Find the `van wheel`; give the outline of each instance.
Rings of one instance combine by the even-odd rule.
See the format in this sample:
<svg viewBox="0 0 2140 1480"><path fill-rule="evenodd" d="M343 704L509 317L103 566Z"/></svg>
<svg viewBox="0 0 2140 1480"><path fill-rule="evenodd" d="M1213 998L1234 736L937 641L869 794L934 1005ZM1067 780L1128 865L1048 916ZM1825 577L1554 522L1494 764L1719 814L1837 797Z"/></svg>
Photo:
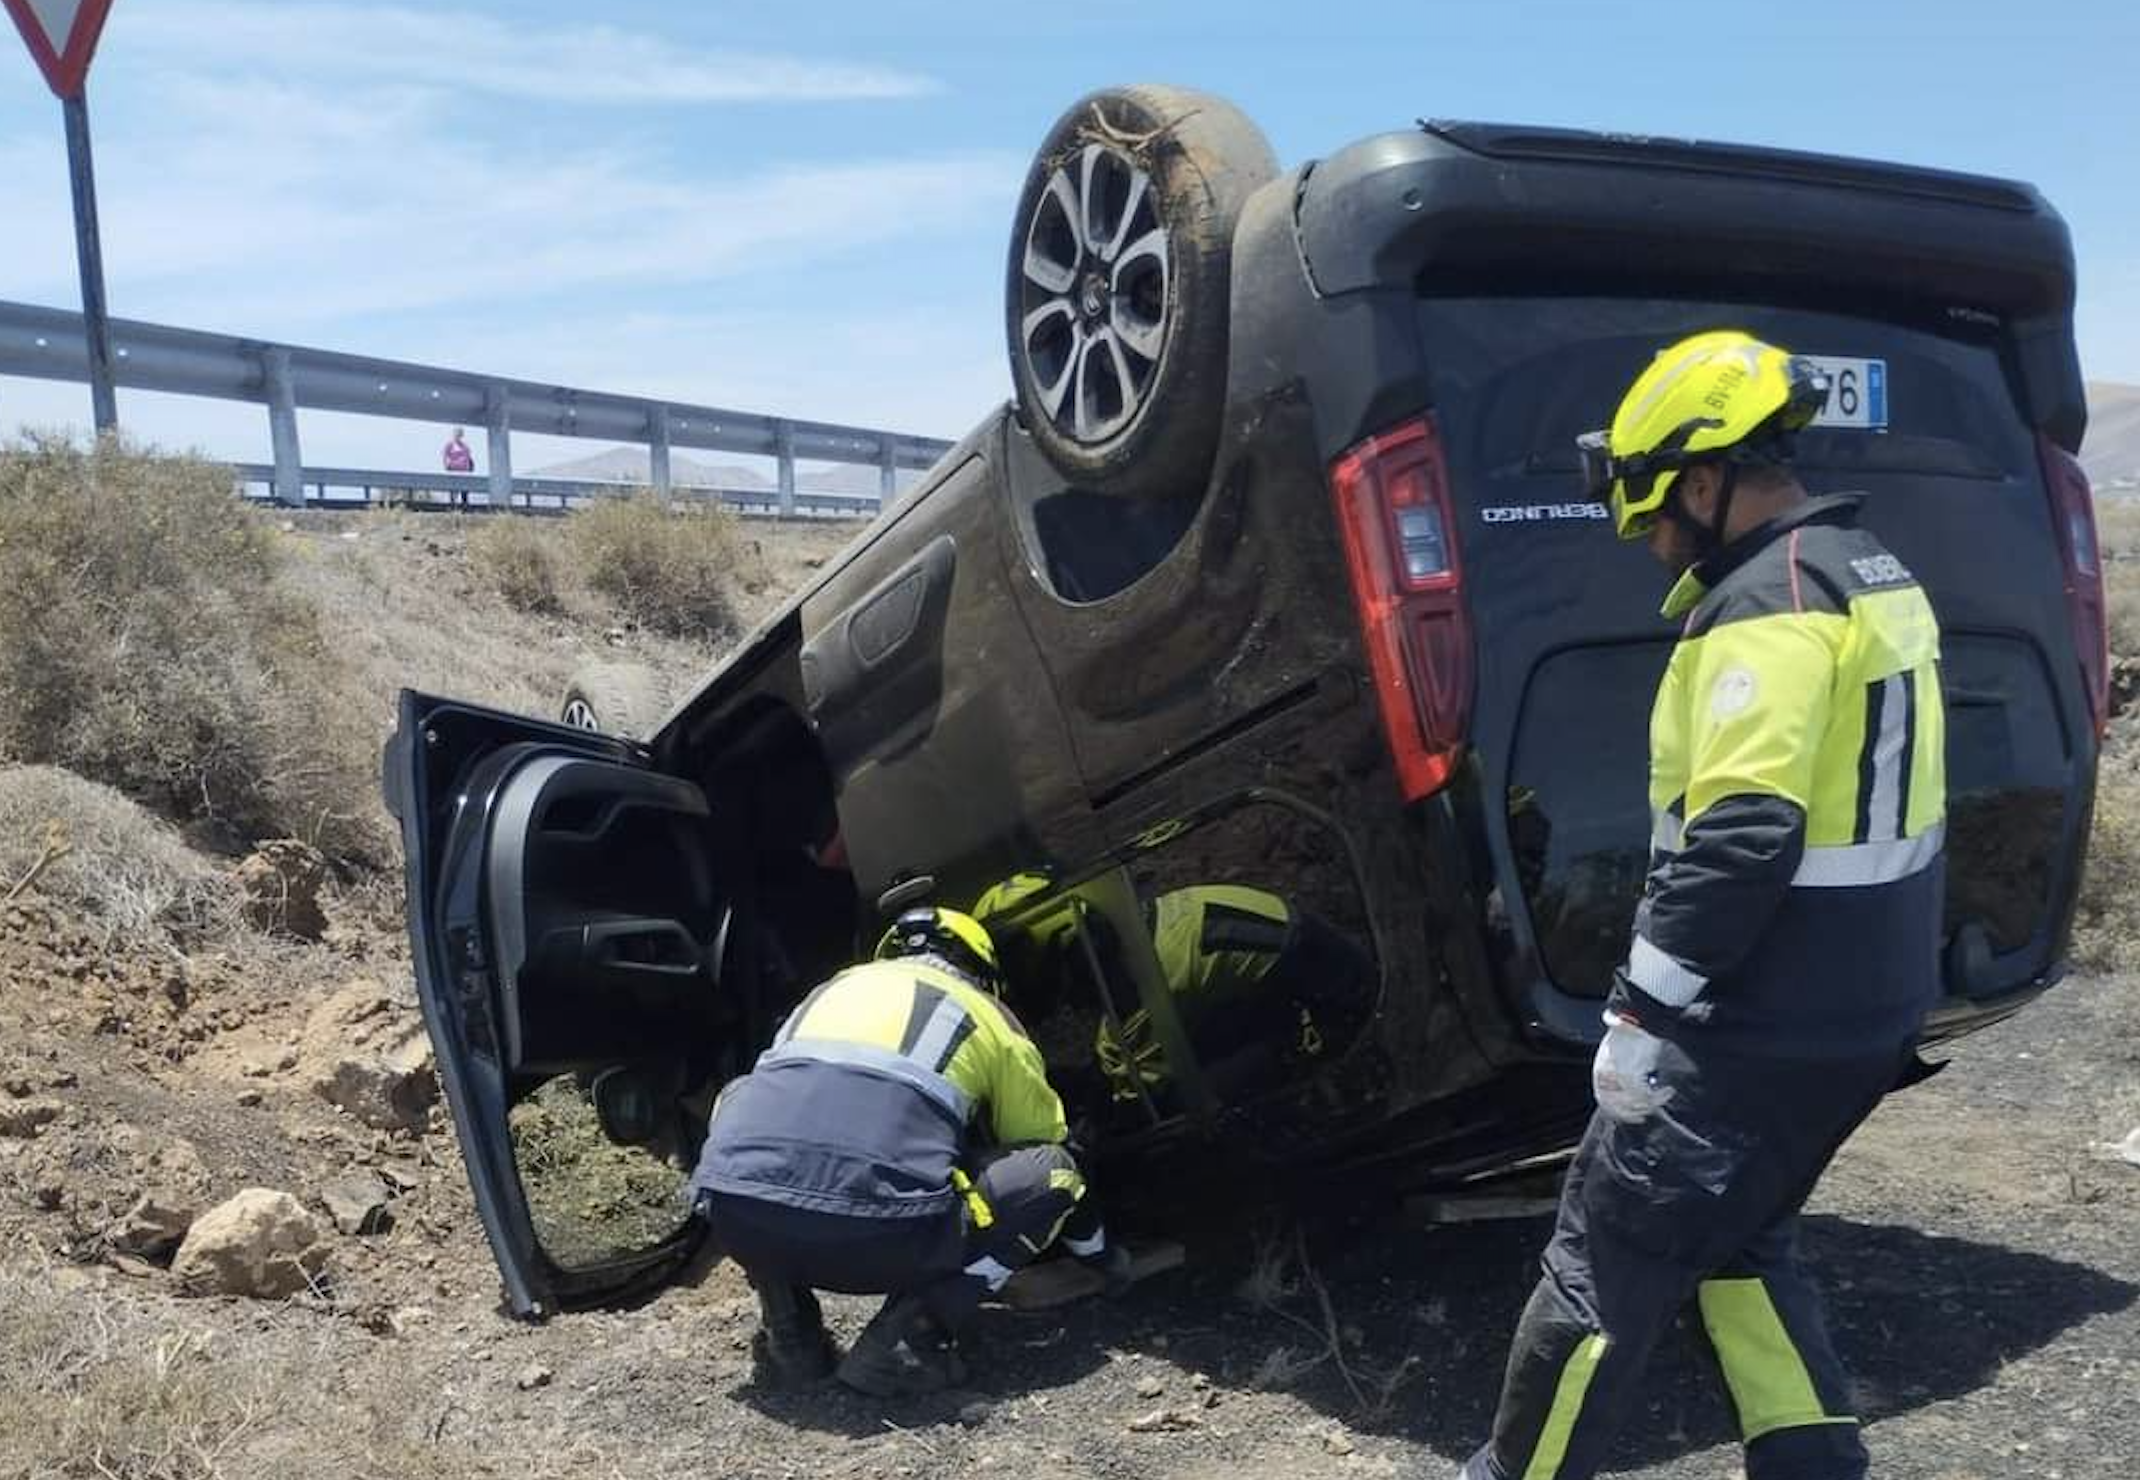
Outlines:
<svg viewBox="0 0 2140 1480"><path fill-rule="evenodd" d="M1142 85L1101 90L1079 101L1056 122L1029 170L1017 211L1007 264L1006 323L1015 394L1024 426L1054 465L1072 482L1089 491L1132 496L1202 491L1215 449L1225 395L1231 240L1247 196L1277 173L1275 158L1259 130L1235 107L1210 95L1173 87Z"/></svg>
<svg viewBox="0 0 2140 1480"><path fill-rule="evenodd" d="M559 716L567 726L638 740L647 739L666 713L668 692L657 671L646 665L633 663L594 663L582 668L568 683Z"/></svg>

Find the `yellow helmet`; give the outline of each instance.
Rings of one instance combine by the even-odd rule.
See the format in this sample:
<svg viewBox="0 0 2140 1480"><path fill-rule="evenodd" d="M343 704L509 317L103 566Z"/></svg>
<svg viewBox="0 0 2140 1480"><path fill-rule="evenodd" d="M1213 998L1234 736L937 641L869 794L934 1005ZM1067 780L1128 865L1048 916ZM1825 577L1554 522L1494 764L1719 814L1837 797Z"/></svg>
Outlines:
<svg viewBox="0 0 2140 1480"><path fill-rule="evenodd" d="M1812 363L1737 329L1694 334L1660 351L1624 394L1609 428L1578 437L1587 487L1593 499L1609 502L1618 537L1631 540L1648 536L1682 470L1701 461L1780 462L1789 459L1791 436L1810 423L1828 398L1829 378Z"/></svg>
<svg viewBox="0 0 2140 1480"><path fill-rule="evenodd" d="M922 906L904 911L881 938L874 954L880 960L913 955L935 955L941 957L992 993L1001 996L1002 985L999 958L990 934L974 917L949 908Z"/></svg>

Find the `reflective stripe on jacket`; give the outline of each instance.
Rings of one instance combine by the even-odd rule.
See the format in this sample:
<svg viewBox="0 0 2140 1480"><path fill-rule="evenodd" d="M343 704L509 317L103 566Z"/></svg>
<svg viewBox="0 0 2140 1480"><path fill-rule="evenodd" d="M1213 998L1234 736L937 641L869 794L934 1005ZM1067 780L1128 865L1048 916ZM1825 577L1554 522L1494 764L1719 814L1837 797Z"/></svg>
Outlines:
<svg viewBox="0 0 2140 1480"><path fill-rule="evenodd" d="M1855 523L1858 497L1818 498L1742 538L1677 584L1664 610L1687 620L1652 709L1650 801L1656 816L1652 862L1625 976L1614 1000L1649 1025L1700 1031L1754 1053L1840 1054L1910 1033L1937 996L1945 804L1944 725L1936 618L1909 570Z"/></svg>
<svg viewBox="0 0 2140 1480"><path fill-rule="evenodd" d="M863 1216L923 1216L956 1206L951 1172L970 1137L1001 1144L1063 1141L1068 1136L1064 1113L1037 1048L996 1000L957 974L928 961L910 958L866 963L840 973L814 991L787 1019L750 1074L726 1089L715 1109L693 1185L812 1209Z"/></svg>

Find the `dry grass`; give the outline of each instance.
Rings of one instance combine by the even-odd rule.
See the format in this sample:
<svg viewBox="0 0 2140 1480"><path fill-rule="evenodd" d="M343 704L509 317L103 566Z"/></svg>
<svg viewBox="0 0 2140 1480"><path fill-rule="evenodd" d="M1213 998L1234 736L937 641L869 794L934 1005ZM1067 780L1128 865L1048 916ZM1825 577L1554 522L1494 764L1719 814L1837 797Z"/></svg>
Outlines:
<svg viewBox="0 0 2140 1480"><path fill-rule="evenodd" d="M2140 972L2140 861L2140 714L2128 713L2114 719L2099 767L2092 833L2074 930L2073 953L2077 965L2100 972ZM2140 660L2140 502L2100 503L2097 516L2103 549L2128 557L2105 561L2105 582L2113 660Z"/></svg>
<svg viewBox="0 0 2140 1480"><path fill-rule="evenodd" d="M348 1323L303 1305L253 1307L237 1320L210 1308L181 1310L125 1288L87 1285L69 1270L0 1267L0 1301L9 1313L0 1335L0 1480L277 1480L296 1475L332 1475L354 1480L464 1480L535 1471L557 1478L622 1474L614 1459L553 1422L501 1441L480 1407L472 1414L435 1370L407 1370L406 1360L367 1364Z"/></svg>
<svg viewBox="0 0 2140 1480"><path fill-rule="evenodd" d="M227 1474L248 1435L281 1405L280 1374L270 1367L217 1364L210 1341L199 1332L180 1332L102 1300L65 1301L21 1278L7 1293L11 1331L0 1353L0 1474L26 1476L91 1476L146 1480L203 1480Z"/></svg>
<svg viewBox="0 0 2140 1480"><path fill-rule="evenodd" d="M227 845L273 836L299 836L342 856L380 857L385 839L371 804L373 756L330 722L343 676L314 606L283 580L284 551L274 530L258 514L234 501L227 471L196 459L155 457L113 442L85 452L59 439L36 438L0 448L0 759L57 765L115 788L176 821L208 824Z"/></svg>
<svg viewBox="0 0 2140 1480"><path fill-rule="evenodd" d="M66 904L116 937L144 939L165 935L184 943L226 930L236 916L237 903L230 877L185 843L178 832L114 790L50 766L0 766L0 895L27 881L40 895Z"/></svg>
<svg viewBox="0 0 2140 1480"><path fill-rule="evenodd" d="M2108 561L2140 560L2140 498L2133 497L2099 498L2095 504L2099 547Z"/></svg>
<svg viewBox="0 0 2140 1480"><path fill-rule="evenodd" d="M2133 757L2116 748L2104 756L2099 772L2091 838L2074 930L2073 953L2076 963L2087 969L2106 973L2140 971L2140 770Z"/></svg>
<svg viewBox="0 0 2140 1480"><path fill-rule="evenodd" d="M2106 610L2112 653L2131 658L2140 658L2140 557L2105 563L2105 583Z"/></svg>
<svg viewBox="0 0 2140 1480"><path fill-rule="evenodd" d="M612 611L581 588L566 561L562 614L541 615L514 609L483 576L468 545L493 519L427 513L308 516L299 523L290 575L328 612L346 613L336 635L361 691L348 722L362 726L375 747L393 726L395 692L405 686L528 714L554 716L570 676L591 661L632 661L696 677L713 663L711 645L621 627ZM553 540L562 531L548 523Z"/></svg>
<svg viewBox="0 0 2140 1480"><path fill-rule="evenodd" d="M692 506L667 509L650 493L603 500L575 512L568 521L566 537L582 576L592 590L610 600L632 622L667 635L714 641L736 630L739 587L749 584L744 567L756 562L737 531L735 517L720 509Z"/></svg>
<svg viewBox="0 0 2140 1480"><path fill-rule="evenodd" d="M1388 1370L1378 1370L1361 1361L1361 1333L1341 1322L1329 1290L1311 1259L1304 1227L1290 1228L1264 1228L1257 1236L1249 1269L1235 1292L1243 1301L1290 1326L1306 1344L1282 1343L1268 1352L1250 1379L1250 1385L1263 1390L1285 1390L1326 1365L1333 1368L1353 1401L1358 1416L1376 1422L1391 1414L1397 1394L1418 1368L1420 1359L1410 1353ZM1303 1316L1292 1306L1307 1302L1310 1311Z"/></svg>
<svg viewBox="0 0 2140 1480"><path fill-rule="evenodd" d="M555 615L565 611L566 572L558 531L548 520L507 517L487 520L469 537L469 554L474 567L494 591L516 610L541 615Z"/></svg>

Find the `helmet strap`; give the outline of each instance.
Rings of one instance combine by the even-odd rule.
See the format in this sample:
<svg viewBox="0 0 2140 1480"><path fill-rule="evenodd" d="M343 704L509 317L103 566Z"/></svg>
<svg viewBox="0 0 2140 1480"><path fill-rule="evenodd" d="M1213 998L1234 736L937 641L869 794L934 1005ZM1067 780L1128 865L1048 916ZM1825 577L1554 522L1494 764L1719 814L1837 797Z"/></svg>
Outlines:
<svg viewBox="0 0 2140 1480"><path fill-rule="evenodd" d="M1739 474L1739 463L1734 459L1726 459L1723 463L1716 510L1709 527L1708 534L1714 550L1721 550L1727 542L1726 532Z"/></svg>
<svg viewBox="0 0 2140 1480"><path fill-rule="evenodd" d="M1737 463L1729 459L1721 459L1720 464L1722 471L1715 512L1707 523L1700 522L1688 508L1679 486L1675 485L1661 512L1688 532L1696 548L1696 565L1706 561L1720 552L1727 543L1725 533L1736 488L1738 471Z"/></svg>

